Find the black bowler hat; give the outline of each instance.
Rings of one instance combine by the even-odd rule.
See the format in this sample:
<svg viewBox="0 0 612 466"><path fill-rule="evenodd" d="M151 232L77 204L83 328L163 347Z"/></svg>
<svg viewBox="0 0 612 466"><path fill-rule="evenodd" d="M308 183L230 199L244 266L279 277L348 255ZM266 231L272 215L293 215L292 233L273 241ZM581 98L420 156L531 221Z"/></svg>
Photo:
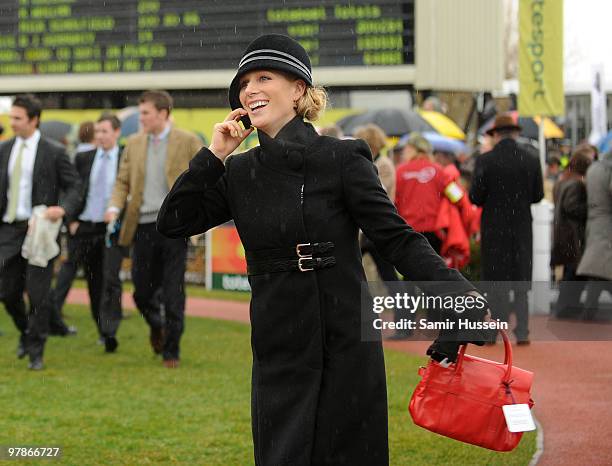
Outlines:
<svg viewBox="0 0 612 466"><path fill-rule="evenodd" d="M258 69L271 69L285 72L295 76L305 81L307 85L312 86L312 72L310 59L305 49L295 40L287 36L279 34L267 34L257 38L248 45L239 63L237 72L231 83L229 90L229 100L232 110L242 107L239 98L239 81L241 76L250 71Z"/></svg>

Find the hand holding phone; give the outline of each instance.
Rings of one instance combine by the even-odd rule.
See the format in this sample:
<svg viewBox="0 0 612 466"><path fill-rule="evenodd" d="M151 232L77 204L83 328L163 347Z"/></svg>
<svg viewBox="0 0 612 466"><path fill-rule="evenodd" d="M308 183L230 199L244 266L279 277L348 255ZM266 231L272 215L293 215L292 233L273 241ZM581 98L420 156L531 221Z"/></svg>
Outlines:
<svg viewBox="0 0 612 466"><path fill-rule="evenodd" d="M229 155L251 134L254 129L250 124L247 111L242 108L231 111L223 122L215 124L209 150L222 161ZM237 121L242 121L244 125L244 118L248 122L249 126L245 130Z"/></svg>

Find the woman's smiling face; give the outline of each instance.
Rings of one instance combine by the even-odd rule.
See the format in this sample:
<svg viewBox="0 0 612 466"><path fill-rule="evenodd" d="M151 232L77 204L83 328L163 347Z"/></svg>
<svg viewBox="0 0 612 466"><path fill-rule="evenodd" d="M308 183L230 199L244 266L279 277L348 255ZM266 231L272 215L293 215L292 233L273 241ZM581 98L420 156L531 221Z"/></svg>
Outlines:
<svg viewBox="0 0 612 466"><path fill-rule="evenodd" d="M304 93L306 86L301 79L291 80L284 73L268 70L255 70L245 73L240 79L240 91L239 96L241 104L246 110L253 126L273 137L290 121L296 116L295 103Z"/></svg>

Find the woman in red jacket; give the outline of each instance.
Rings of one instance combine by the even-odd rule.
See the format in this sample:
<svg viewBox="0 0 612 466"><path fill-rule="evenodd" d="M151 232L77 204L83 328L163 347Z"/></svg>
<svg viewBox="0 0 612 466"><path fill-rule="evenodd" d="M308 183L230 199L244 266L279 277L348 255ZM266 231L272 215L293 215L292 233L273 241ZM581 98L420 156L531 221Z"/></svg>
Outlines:
<svg viewBox="0 0 612 466"><path fill-rule="evenodd" d="M454 204L460 201L464 194L463 190L456 184L442 166L434 162L431 154L432 146L424 137L417 133L413 133L399 142L403 148L403 163L398 167L396 177L396 191L395 202L398 212L413 229L423 234L437 253L440 253L442 242L437 232L437 221L442 201L445 197Z"/></svg>

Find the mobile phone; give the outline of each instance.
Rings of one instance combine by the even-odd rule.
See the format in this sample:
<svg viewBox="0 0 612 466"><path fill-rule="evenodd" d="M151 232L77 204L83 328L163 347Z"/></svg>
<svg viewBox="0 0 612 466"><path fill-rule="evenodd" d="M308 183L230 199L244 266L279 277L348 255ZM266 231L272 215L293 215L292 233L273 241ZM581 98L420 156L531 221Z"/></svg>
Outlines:
<svg viewBox="0 0 612 466"><path fill-rule="evenodd" d="M252 125L249 117L247 116L249 115L245 115L238 120L241 121L243 125L245 130L248 130Z"/></svg>

